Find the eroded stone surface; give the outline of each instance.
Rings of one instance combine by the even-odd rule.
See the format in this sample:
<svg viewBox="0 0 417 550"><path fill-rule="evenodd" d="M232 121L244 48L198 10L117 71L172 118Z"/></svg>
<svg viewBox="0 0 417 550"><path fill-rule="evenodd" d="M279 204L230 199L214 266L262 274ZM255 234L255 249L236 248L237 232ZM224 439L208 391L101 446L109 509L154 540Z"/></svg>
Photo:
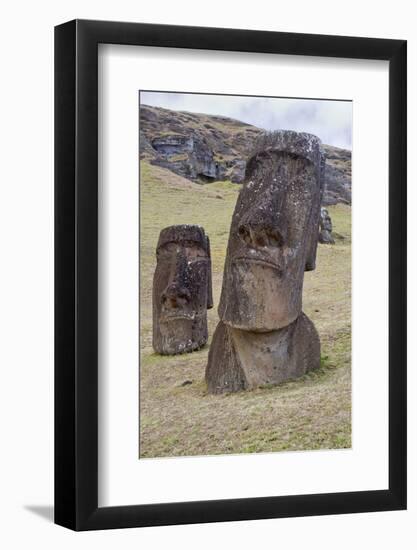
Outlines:
<svg viewBox="0 0 417 550"><path fill-rule="evenodd" d="M222 174L223 167L215 160L213 152L204 141L193 136L189 137L178 135L167 135L167 136L155 138L151 144L153 150L157 152L159 160L158 164L169 168L185 177L202 182L207 182L222 178Z"/></svg>
<svg viewBox="0 0 417 550"><path fill-rule="evenodd" d="M319 227L320 227L319 236L319 242L323 244L334 244L334 240L332 236L332 230L333 230L331 218L326 208L322 207L321 209Z"/></svg>
<svg viewBox="0 0 417 550"><path fill-rule="evenodd" d="M251 332L233 328L221 322L217 326L210 349L206 376L209 393L218 393L231 392L263 386L278 384L286 380L303 376L308 370L320 367L320 342L318 334L312 321L302 312L293 323L279 330L263 333Z"/></svg>
<svg viewBox="0 0 417 550"><path fill-rule="evenodd" d="M153 282L153 347L156 352L165 355L171 355L193 351L202 347L207 341L208 336L207 325L207 309L212 307L212 293L210 247L209 240L202 227L194 225L175 225L163 229L160 234L157 247L157 262Z"/></svg>
<svg viewBox="0 0 417 550"><path fill-rule="evenodd" d="M217 393L255 387L264 384L276 384L286 379L302 375L310 368L318 367L320 360L320 345L314 326L302 312L302 292L304 272L315 268L320 208L324 178L324 157L319 139L313 135L288 131L264 134L258 141L246 164L245 182L238 199L231 224L219 311L221 322L216 330L210 352L206 375L209 391Z"/></svg>
<svg viewBox="0 0 417 550"><path fill-rule="evenodd" d="M244 185L239 195L233 216L229 238L219 311L220 318L226 323L236 328L260 332L274 330L286 326L296 319L301 311L303 276L304 270L314 269L316 253L323 171L323 158L320 148L320 141L315 136L293 132L276 132L265 136L258 141L254 153L248 160Z"/></svg>

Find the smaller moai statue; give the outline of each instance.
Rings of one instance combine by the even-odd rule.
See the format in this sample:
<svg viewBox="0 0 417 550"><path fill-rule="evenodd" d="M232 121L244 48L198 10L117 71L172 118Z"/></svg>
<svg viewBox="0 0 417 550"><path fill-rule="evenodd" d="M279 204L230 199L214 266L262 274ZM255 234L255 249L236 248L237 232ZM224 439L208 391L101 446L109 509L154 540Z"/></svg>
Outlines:
<svg viewBox="0 0 417 550"><path fill-rule="evenodd" d="M174 355L198 350L206 344L208 338L207 317L207 309L213 308L210 249L209 237L205 235L204 229L197 225L174 225L163 229L160 233L156 251L157 263L153 280L153 347L155 352L165 355Z"/></svg>
<svg viewBox="0 0 417 550"><path fill-rule="evenodd" d="M319 242L322 244L336 244L332 236L332 221L327 209L321 206L319 226Z"/></svg>

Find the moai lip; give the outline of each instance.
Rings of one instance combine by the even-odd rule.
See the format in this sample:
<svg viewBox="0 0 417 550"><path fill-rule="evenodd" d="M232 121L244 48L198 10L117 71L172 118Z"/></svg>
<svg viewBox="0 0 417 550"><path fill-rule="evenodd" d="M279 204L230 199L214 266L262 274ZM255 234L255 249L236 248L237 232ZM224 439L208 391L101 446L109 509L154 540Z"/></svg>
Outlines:
<svg viewBox="0 0 417 550"><path fill-rule="evenodd" d="M319 229L320 227L319 236L319 242L323 244L333 244L335 243L334 239L332 235L332 230L333 230L331 218L329 214L327 209L321 206L320 216Z"/></svg>
<svg viewBox="0 0 417 550"><path fill-rule="evenodd" d="M195 225L175 225L163 229L160 234L156 250L157 263L153 280L153 347L156 352L165 355L172 355L194 351L205 345L208 337L207 320L207 310L213 306L212 292L210 248L209 240L202 227Z"/></svg>
<svg viewBox="0 0 417 550"><path fill-rule="evenodd" d="M231 224L219 309L220 323L213 339L206 374L209 391L217 393L255 387L264 383L275 384L289 378L299 376L320 363L320 344L314 326L302 312L302 294L304 271L314 269L317 248L320 208L324 177L324 157L319 139L313 135L288 131L265 133L259 140L247 162L244 184L237 201ZM310 360L293 348L296 345L312 354ZM253 369L259 371L254 376Z"/></svg>

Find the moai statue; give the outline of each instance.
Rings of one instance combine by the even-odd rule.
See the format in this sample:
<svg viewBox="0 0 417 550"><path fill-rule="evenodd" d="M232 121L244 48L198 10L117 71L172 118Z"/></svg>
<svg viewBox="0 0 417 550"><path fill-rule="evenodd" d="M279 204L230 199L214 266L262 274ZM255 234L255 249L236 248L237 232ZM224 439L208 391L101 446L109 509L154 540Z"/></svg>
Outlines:
<svg viewBox="0 0 417 550"><path fill-rule="evenodd" d="M156 352L165 355L172 355L194 351L205 345L208 339L207 318L207 309L213 307L212 292L210 248L209 240L202 227L195 225L176 225L165 228L160 232L157 248L157 263L153 280L153 347Z"/></svg>
<svg viewBox="0 0 417 550"><path fill-rule="evenodd" d="M327 209L321 206L319 226L320 229L319 234L319 242L323 244L334 244L335 242L331 234L332 232L332 222Z"/></svg>
<svg viewBox="0 0 417 550"><path fill-rule="evenodd" d="M209 393L233 392L269 384L277 384L287 379L298 377L320 365L320 341L313 323L302 311L302 293L304 272L315 268L321 198L324 178L324 159L318 138L309 134L286 131L263 134L247 162L244 184L237 201L231 224L219 311L220 320L213 337L206 369L206 379Z"/></svg>

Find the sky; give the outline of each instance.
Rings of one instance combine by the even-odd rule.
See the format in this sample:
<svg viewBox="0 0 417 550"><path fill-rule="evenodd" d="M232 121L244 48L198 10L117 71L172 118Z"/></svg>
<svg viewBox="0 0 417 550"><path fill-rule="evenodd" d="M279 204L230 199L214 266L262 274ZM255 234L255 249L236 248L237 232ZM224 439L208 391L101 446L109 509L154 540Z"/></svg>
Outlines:
<svg viewBox="0 0 417 550"><path fill-rule="evenodd" d="M140 99L142 104L162 107L174 110L225 116L239 120L267 130L276 130L281 129L308 132L316 135L326 144L348 149L352 149L352 101L346 101L256 97L157 92L141 92Z"/></svg>

